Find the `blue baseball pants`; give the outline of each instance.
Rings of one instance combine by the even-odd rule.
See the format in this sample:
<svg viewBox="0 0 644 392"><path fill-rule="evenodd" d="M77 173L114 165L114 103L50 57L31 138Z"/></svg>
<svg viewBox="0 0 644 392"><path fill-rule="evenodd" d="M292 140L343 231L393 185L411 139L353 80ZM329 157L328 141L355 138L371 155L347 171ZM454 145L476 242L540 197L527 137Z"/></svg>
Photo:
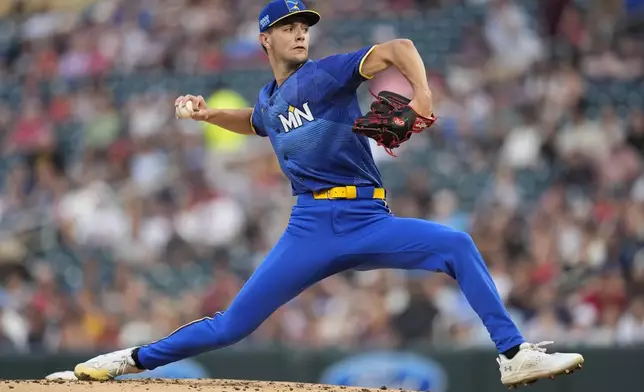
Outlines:
<svg viewBox="0 0 644 392"><path fill-rule="evenodd" d="M525 341L507 312L483 260L469 234L453 230L440 224L418 219L394 217L385 202L377 199L329 200L314 200L312 195L301 195L292 210L290 220L282 237L240 291L227 310L183 326L167 337L140 348L138 354L140 364L150 370L169 363L234 344L250 334L277 309L317 282L331 275L350 269L366 270L383 269L425 270L445 273L455 278L469 303L481 319L498 351L503 352Z"/></svg>

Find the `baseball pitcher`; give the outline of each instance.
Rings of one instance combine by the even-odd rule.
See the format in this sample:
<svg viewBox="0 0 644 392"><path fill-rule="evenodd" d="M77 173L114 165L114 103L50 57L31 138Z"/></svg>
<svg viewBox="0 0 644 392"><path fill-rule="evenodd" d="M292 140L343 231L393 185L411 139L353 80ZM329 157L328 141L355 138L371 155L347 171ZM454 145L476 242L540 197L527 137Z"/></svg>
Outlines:
<svg viewBox="0 0 644 392"><path fill-rule="evenodd" d="M180 96L176 101L178 113L190 106L191 119L218 125L232 132L268 138L297 199L285 232L227 309L183 326L161 340L99 356L77 365L74 371L79 380L108 380L120 375L140 372L234 344L249 335L278 308L312 285L329 276L349 269L362 270L388 268L409 270L416 269L445 273L455 279L471 306L481 319L497 349L502 384L510 387L521 386L581 368L583 356L575 353L547 353L542 346L551 342L527 343L506 310L477 247L469 235L429 221L394 216L388 208L385 189L370 150L370 137L390 152L417 133L429 128L436 120L423 62L411 40L398 39L317 60L309 59L309 29L320 21L320 15L299 1L273 0L259 14L259 42L267 54L275 78L262 88L253 109L209 109L201 96ZM368 113L361 115L356 90L365 81L392 66L397 68L413 87L412 99L385 91L378 93Z"/></svg>

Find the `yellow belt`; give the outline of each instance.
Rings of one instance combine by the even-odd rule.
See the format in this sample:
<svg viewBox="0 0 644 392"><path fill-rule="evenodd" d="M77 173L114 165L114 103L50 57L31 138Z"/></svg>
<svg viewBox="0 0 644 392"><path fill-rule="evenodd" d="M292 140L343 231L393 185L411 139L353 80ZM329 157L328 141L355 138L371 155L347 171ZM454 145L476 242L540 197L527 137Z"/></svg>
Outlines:
<svg viewBox="0 0 644 392"><path fill-rule="evenodd" d="M313 193L314 199L318 200L327 199L357 199L357 190L356 186L344 186L342 187L338 187L330 188L326 190L315 192ZM375 188L372 197L375 199L385 199L385 193L386 193L384 188Z"/></svg>

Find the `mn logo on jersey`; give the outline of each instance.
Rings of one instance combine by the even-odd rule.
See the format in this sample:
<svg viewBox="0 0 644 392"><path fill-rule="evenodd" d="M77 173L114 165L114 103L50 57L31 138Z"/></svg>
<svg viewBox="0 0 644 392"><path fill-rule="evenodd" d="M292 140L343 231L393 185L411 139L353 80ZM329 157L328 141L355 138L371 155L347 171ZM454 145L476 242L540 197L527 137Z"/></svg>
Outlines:
<svg viewBox="0 0 644 392"><path fill-rule="evenodd" d="M307 102L303 106L303 110L290 105L286 116L282 114L278 116L280 119L285 133L287 133L302 126L305 120L309 122L313 121L314 118Z"/></svg>

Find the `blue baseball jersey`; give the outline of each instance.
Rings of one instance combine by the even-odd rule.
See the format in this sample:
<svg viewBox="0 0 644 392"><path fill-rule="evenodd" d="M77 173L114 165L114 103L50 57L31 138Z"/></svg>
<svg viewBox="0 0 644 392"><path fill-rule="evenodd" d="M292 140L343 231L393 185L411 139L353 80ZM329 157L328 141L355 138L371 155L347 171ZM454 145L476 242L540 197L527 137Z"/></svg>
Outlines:
<svg viewBox="0 0 644 392"><path fill-rule="evenodd" d="M355 118L362 114L357 97L357 87L369 78L361 72L362 63L374 47L369 46L354 52L334 55L317 60L308 60L278 87L275 80L263 87L259 94L251 119L251 124L256 134L270 139L282 170L291 183L294 195L346 185L382 187L381 175L374 162L368 138L353 132L351 128Z"/></svg>

